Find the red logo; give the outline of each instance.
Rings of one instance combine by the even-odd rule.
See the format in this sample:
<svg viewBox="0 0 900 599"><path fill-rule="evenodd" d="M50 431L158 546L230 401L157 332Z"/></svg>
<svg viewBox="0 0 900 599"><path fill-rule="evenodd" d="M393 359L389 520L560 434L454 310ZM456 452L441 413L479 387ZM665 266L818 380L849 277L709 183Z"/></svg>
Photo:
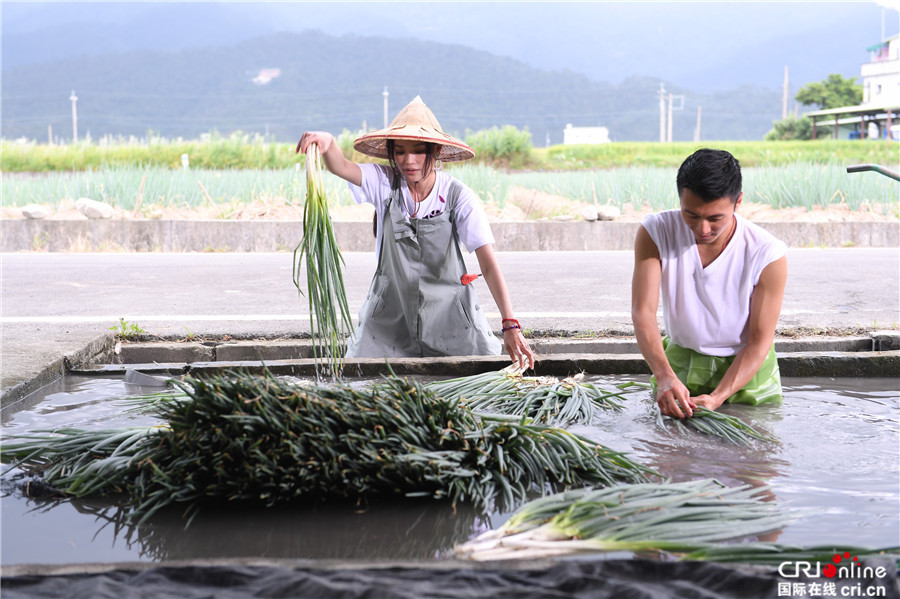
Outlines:
<svg viewBox="0 0 900 599"><path fill-rule="evenodd" d="M838 572L838 568L835 564L840 564L842 560L851 558L850 552L844 552L843 555L839 554L835 554L833 557L834 564L827 564L822 568L822 574L829 579L835 577ZM852 561L858 563L858 556L853 556Z"/></svg>

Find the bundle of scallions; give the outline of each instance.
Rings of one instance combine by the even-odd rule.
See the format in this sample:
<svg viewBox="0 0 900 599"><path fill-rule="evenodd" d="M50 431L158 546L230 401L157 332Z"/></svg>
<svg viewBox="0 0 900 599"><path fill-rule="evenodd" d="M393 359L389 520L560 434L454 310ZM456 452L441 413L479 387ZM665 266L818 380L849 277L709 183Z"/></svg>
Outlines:
<svg viewBox="0 0 900 599"><path fill-rule="evenodd" d="M499 529L486 532L456 548L457 556L477 560L532 558L597 552L654 550L680 553L706 551L716 542L756 535L778 529L793 518L781 513L774 503L763 501L758 494L766 488L753 488L748 485L729 488L711 479L691 482L667 483L625 484L601 489L572 490L536 499L521 506Z"/></svg>
<svg viewBox="0 0 900 599"><path fill-rule="evenodd" d="M322 166L317 144L310 144L306 156L306 175L307 191L303 221L303 237L293 253L293 281L302 296L303 290L300 273L304 266L306 271L306 285L310 314L310 324L314 355L322 374L340 377L343 363L343 348L346 337L352 330L352 321L346 298L342 271L343 261L335 236L322 181Z"/></svg>
<svg viewBox="0 0 900 599"><path fill-rule="evenodd" d="M474 411L496 412L529 419L533 422L543 424L591 424L599 410L622 410L622 405L615 400L624 400L623 389L609 390L591 382L585 382L582 374L560 380L552 377L525 377L521 368L512 365L503 369L459 378L428 383L427 387L442 397L458 398L463 405Z"/></svg>
<svg viewBox="0 0 900 599"><path fill-rule="evenodd" d="M762 433L735 416L712 410L699 406L693 410L693 416L682 419L677 419L662 415L657 406L656 412L657 418L657 425L664 429L670 424L682 434L687 434L688 429L692 429L701 433L719 437L733 444L745 446L751 446L755 440L774 443L778 443L777 439Z"/></svg>
<svg viewBox="0 0 900 599"><path fill-rule="evenodd" d="M297 500L318 501L339 498L358 503L385 496L426 496L487 507L492 501L510 510L530 493L577 486L645 481L656 474L619 453L561 429L525 424L514 418L479 415L459 406L457 400L438 397L419 382L391 376L369 386L302 384L273 376L230 373L177 383L185 393L155 403L153 410L166 424L158 427L95 432L69 429L3 440L0 459L14 463L27 472L42 473L46 483L74 496L124 491L133 497L133 515L141 521L165 506L180 504L190 519L203 503L213 501L253 501L268 505Z"/></svg>

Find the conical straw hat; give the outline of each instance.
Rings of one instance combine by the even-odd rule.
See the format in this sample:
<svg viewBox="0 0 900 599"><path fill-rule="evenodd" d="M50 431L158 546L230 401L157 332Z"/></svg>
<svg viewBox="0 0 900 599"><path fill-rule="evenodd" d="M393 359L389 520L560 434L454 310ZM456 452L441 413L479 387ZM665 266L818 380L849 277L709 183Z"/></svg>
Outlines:
<svg viewBox="0 0 900 599"><path fill-rule="evenodd" d="M435 116L422 100L420 96L416 96L411 102L404 107L387 128L362 135L354 141L354 148L363 154L377 158L388 159L386 140L415 140L440 144L440 149L436 158L446 162L460 161L474 158L475 152L467 144L443 132Z"/></svg>

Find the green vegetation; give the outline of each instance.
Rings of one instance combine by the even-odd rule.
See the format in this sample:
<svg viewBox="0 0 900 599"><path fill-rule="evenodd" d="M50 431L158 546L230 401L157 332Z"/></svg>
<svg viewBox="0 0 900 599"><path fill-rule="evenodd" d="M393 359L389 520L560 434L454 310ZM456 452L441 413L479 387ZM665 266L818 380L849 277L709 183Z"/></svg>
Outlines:
<svg viewBox="0 0 900 599"><path fill-rule="evenodd" d="M495 127L490 129L467 133L465 141L476 153L475 160L480 162L497 163L505 165L511 168L519 168L529 165L532 146L531 136L527 129L521 131L510 125L501 128Z"/></svg>
<svg viewBox="0 0 900 599"><path fill-rule="evenodd" d="M785 119L778 121L773 124L773 128L765 137L766 141L777 141L810 140L812 137L812 120L806 116L798 118L790 116ZM817 131L823 130L823 126L819 125Z"/></svg>
<svg viewBox="0 0 900 599"><path fill-rule="evenodd" d="M778 439L761 433L735 416L697 406L692 417L680 420L663 415L657 410L657 424L665 429L666 424L670 424L682 434L687 434L687 429L692 429L704 434L716 436L736 445L751 446L754 440L778 443Z"/></svg>
<svg viewBox="0 0 900 599"><path fill-rule="evenodd" d="M503 127L469 134L466 139L477 150L479 162L508 170L587 170L649 166L677 168L685 157L700 147L713 147L728 150L738 157L744 167L789 164L799 162L829 162L897 164L896 143L882 140L857 141L822 139L811 141L788 141L775 143L763 141L678 142L666 144L650 142L621 142L595 145L553 146L546 148L532 148L526 131ZM0 141L0 170L5 173L30 172L72 172L113 168L137 169L157 167L182 171L182 154L188 154L190 170L279 170L297 168L303 157L295 153L296 143L266 143L258 136L236 133L226 138L213 134L203 136L200 141L168 140L158 136L143 144L134 138L105 139L100 142L50 146L33 142ZM337 136L338 143L349 159L360 162L373 160L352 150L352 141L359 133L346 130Z"/></svg>
<svg viewBox="0 0 900 599"><path fill-rule="evenodd" d="M863 86L855 82L855 78L844 79L840 74L831 74L827 79L821 82L810 83L801 88L794 98L801 104L815 108L828 109L859 105L863 97ZM812 120L807 117L798 117L790 116L782 120L775 122L772 130L764 136L766 141L789 140L810 140L812 136ZM816 127L819 136L823 133L827 136L831 132L825 127L821 125Z"/></svg>
<svg viewBox="0 0 900 599"><path fill-rule="evenodd" d="M182 156L188 154L190 168L211 169L276 168L280 169L292 167L297 161L292 144L266 144L261 136L236 132L225 138L215 132L203 135L199 140L168 139L152 135L143 141L133 137L106 137L95 143L87 141L76 144L58 145L39 144L32 141L22 142L0 141L0 166L3 172L30 172L79 171L112 167L154 166L175 169L183 169Z"/></svg>
<svg viewBox="0 0 900 599"><path fill-rule="evenodd" d="M776 530L791 521L792 515L782 513L774 503L765 501L761 494L766 489L747 486L729 488L712 479L678 483L624 484L608 488L573 490L534 500L522 506L497 530L487 532L456 548L456 555L476 560L514 559L521 557L545 557L609 551L638 551L653 550L680 553L708 548L720 542Z"/></svg>
<svg viewBox="0 0 900 599"><path fill-rule="evenodd" d="M514 186L534 190L581 202L662 209L675 207L674 174L684 157L705 144L734 152L744 168L745 200L780 207L809 207L843 203L854 209L867 205L898 206L898 189L888 178L869 173L847 174L846 167L853 164L880 164L896 169L896 143L880 140L855 141L837 140L758 142L728 142L704 144L616 143L534 149L525 144L527 134L512 127L481 132L468 139L479 148L479 161L443 166L475 190L486 204L504 208ZM225 138L211 136L203 142L166 141L158 137L151 146L133 143L63 146L0 142L4 205L21 206L32 203L57 205L83 197L96 199L144 217L152 217L152 207L213 207L218 218L227 218L249 202L279 199L297 207L299 220L306 181L294 144L267 144L242 134ZM346 183L326 172L320 187L332 205L353 205ZM351 148L356 132L343 131L336 140L352 161L370 160ZM188 153L189 169L181 166L181 153Z"/></svg>
<svg viewBox="0 0 900 599"><path fill-rule="evenodd" d="M138 337L146 333L147 332L136 323L130 323L123 318L120 317L118 324L112 326L108 329L114 332L116 336L122 339L130 339Z"/></svg>
<svg viewBox="0 0 900 599"><path fill-rule="evenodd" d="M805 106L816 106L822 109L828 109L859 105L863 98L863 85L856 83L856 77L844 78L839 74L830 74L827 79L821 82L813 82L802 87L795 96L796 100Z"/></svg>
<svg viewBox="0 0 900 599"><path fill-rule="evenodd" d="M306 157L307 192L303 220L303 237L293 253L293 282L302 295L301 270L306 270L306 284L314 353L318 373L336 377L341 377L344 351L344 338L353 330L352 319L347 302L342 270L344 262L335 237L326 195L323 191L322 174L323 170L317 146L313 143Z"/></svg>
<svg viewBox="0 0 900 599"><path fill-rule="evenodd" d="M478 412L496 412L521 418L540 424L554 425L577 424L590 424L601 411L624 409L616 400L624 400L624 391L620 389L606 389L594 383L583 381L584 376L580 375L559 380L552 377L523 377L521 369L513 365L502 370L431 383L426 387L441 397L457 399L468 409Z"/></svg>
<svg viewBox="0 0 900 599"><path fill-rule="evenodd" d="M562 429L525 424L517 419L478 415L460 406L457 400L440 398L415 380L389 377L369 385L299 383L265 374L228 373L176 383L183 393L148 402L147 411L164 421L163 426L96 431L65 429L3 439L0 458L31 472L40 472L47 483L72 496L127 492L133 500L132 515L143 521L161 508L180 505L189 519L208 501L253 502L269 506L296 500L316 501L341 500L363 504L375 497L428 497L470 502L483 508L495 501L511 509L535 490L646 481L656 473L618 453Z"/></svg>
<svg viewBox="0 0 900 599"><path fill-rule="evenodd" d="M217 218L228 218L249 202L278 200L297 207L297 220L301 219L306 176L296 169L198 170L171 170L160 168L112 167L76 173L49 173L44 175L6 174L3 179L4 204L8 206L51 203L58 210L80 197L96 199L146 218L153 218L154 207L213 207ZM483 164L462 164L447 169L471 187L487 205L505 206L514 187L540 191L578 202L608 204L621 207L629 203L637 207L648 206L657 210L677 207L673 167L626 167L558 172L548 171L506 172ZM846 173L847 162L827 161L744 168L745 200L781 208L824 206L843 203L854 209L879 205L897 208L900 191L889 178L873 173ZM321 190L332 206L350 206L354 204L345 182L327 172L321 180Z"/></svg>

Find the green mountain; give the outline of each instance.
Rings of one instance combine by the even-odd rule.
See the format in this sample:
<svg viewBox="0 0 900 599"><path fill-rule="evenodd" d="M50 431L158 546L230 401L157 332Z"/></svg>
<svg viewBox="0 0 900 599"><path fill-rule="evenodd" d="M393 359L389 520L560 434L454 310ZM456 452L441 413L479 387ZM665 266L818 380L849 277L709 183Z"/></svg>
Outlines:
<svg viewBox="0 0 900 599"><path fill-rule="evenodd" d="M385 87L389 93L389 119L414 96L420 94L447 130L463 136L465 132L510 124L531 131L535 146L561 143L565 125L607 127L614 141L650 141L659 139L659 79L630 78L617 85L595 81L569 70L539 70L517 61L458 45L351 35L337 37L318 32L274 34L227 46L184 49L177 52L143 51L78 57L3 70L1 135L8 139L23 137L46 141L50 126L55 137L72 138L72 105L68 97L75 90L79 135L96 139L104 135L145 136L149 130L167 137L195 138L214 129L225 135L236 130L269 135L277 141L294 141L308 128L335 131L382 127ZM781 96L775 91L749 87L712 94L697 94L665 81L666 92L685 96L683 110L674 111L673 140L692 141L699 107L702 107L701 140L760 140L781 115ZM263 84L258 78L262 69L277 69L278 74Z"/></svg>

